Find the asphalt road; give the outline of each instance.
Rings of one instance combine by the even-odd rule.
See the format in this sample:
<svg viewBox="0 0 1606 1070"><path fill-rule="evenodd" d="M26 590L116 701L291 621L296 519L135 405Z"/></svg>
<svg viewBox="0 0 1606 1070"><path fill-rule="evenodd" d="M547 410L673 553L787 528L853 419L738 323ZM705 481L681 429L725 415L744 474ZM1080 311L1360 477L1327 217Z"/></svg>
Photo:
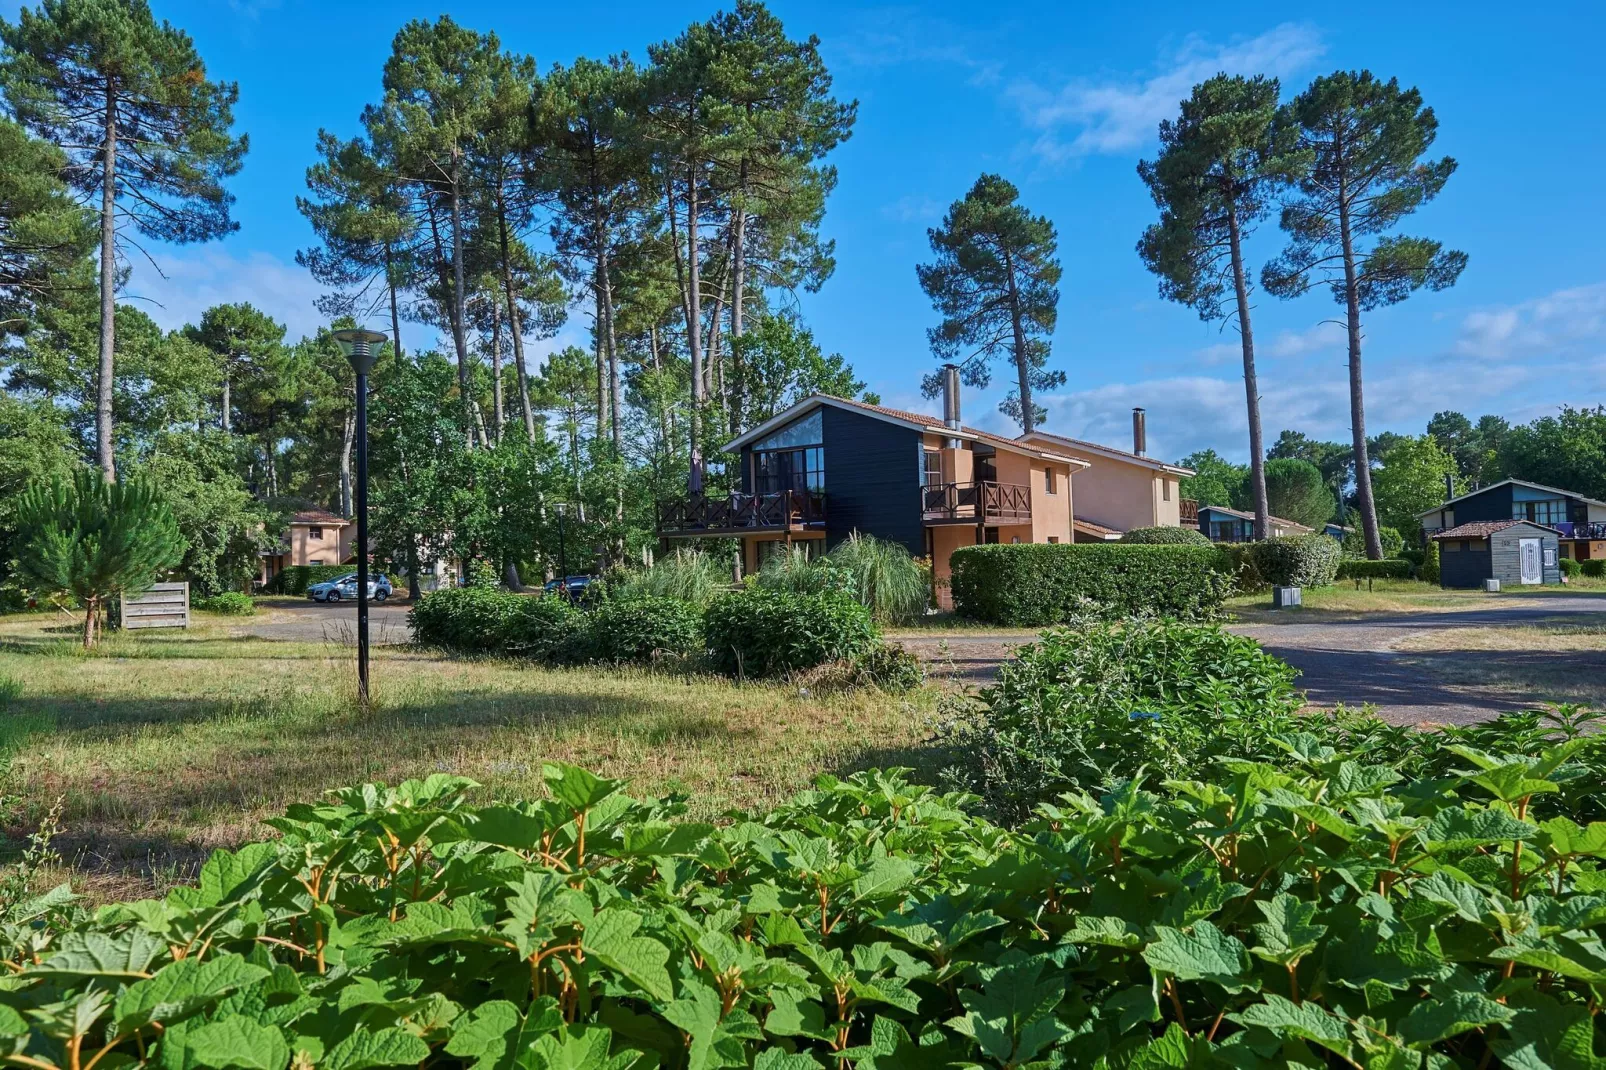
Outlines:
<svg viewBox="0 0 1606 1070"><path fill-rule="evenodd" d="M279 640L306 642L326 642L354 646L358 604L353 601L320 604L309 599L302 602L277 604L263 607L257 616L235 624L236 634ZM369 604L370 640L371 645L405 644L411 640L407 624L408 603L388 600Z"/></svg>

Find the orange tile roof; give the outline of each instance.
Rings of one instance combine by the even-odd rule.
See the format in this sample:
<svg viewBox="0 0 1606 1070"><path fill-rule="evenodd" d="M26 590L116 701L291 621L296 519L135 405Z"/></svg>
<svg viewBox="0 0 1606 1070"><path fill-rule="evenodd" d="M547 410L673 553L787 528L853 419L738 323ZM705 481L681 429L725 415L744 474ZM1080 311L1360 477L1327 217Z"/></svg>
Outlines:
<svg viewBox="0 0 1606 1070"><path fill-rule="evenodd" d="M321 526L340 526L352 523L352 521L326 510L318 509L313 509L295 512L289 519L290 524Z"/></svg>
<svg viewBox="0 0 1606 1070"><path fill-rule="evenodd" d="M944 428L943 419L934 416L886 407L852 399L826 394L817 394L820 398L885 415L893 418L936 428ZM963 425L957 430L962 434L990 444L1015 451L1049 455L1059 457L1051 448L1046 448L1041 445L1000 436Z"/></svg>

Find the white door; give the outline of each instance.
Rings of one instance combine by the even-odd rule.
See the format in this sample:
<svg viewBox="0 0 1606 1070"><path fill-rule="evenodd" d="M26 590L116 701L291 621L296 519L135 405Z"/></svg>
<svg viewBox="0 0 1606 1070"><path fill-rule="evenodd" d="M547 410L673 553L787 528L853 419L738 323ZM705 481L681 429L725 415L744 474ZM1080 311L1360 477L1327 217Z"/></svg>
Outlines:
<svg viewBox="0 0 1606 1070"><path fill-rule="evenodd" d="M1542 540L1537 538L1521 538L1519 542L1520 574L1520 582L1525 585L1539 584L1543 582L1542 558L1541 549Z"/></svg>

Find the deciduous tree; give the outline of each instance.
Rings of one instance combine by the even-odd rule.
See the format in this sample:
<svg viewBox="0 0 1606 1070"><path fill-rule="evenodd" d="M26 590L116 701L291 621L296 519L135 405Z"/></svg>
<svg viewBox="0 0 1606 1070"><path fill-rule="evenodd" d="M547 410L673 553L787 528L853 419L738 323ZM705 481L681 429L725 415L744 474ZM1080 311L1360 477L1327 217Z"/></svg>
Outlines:
<svg viewBox="0 0 1606 1070"><path fill-rule="evenodd" d="M1397 443L1388 451L1385 462L1373 473L1378 518L1382 524L1394 528L1415 545L1421 526L1420 514L1446 500L1446 479L1455 480L1458 494L1462 486L1456 478L1456 463L1454 457L1442 447L1433 435L1426 435Z"/></svg>

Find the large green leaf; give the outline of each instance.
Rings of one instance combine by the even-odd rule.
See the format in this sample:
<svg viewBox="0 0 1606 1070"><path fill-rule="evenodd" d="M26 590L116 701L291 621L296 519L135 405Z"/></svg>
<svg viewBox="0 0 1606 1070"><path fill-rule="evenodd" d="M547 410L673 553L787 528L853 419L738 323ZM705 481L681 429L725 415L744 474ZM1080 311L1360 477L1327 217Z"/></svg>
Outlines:
<svg viewBox="0 0 1606 1070"><path fill-rule="evenodd" d="M1434 998L1419 1001L1399 1024L1398 1031L1401 1038L1413 1048L1424 1049L1441 1041L1475 1029L1509 1021L1514 1015L1514 1011L1479 992L1468 991L1442 992L1435 991Z"/></svg>
<svg viewBox="0 0 1606 1070"><path fill-rule="evenodd" d="M153 960L166 948L161 938L138 929L126 931L114 937L100 932L69 932L62 937L57 952L28 970L34 974L66 974L112 978L137 979L145 977Z"/></svg>
<svg viewBox="0 0 1606 1070"><path fill-rule="evenodd" d="M289 1046L279 1030L238 1015L233 1015L214 1022L192 1026L185 1031L183 1038L184 1050L190 1065L214 1068L237 1068L241 1070L281 1070L289 1061L291 1054Z"/></svg>
<svg viewBox="0 0 1606 1070"><path fill-rule="evenodd" d="M1189 932L1163 926L1155 927L1155 941L1143 949L1142 956L1156 972L1174 977L1182 981L1210 981L1236 993L1252 986L1253 982L1246 978L1250 968L1249 955L1243 944L1234 937L1223 933L1208 921L1198 921Z"/></svg>
<svg viewBox="0 0 1606 1070"><path fill-rule="evenodd" d="M612 907L599 912L593 921L584 928L583 946L586 953L622 975L656 999L668 1001L674 998L673 987L666 965L670 953L667 947L653 938L635 935L642 925L642 916L624 907Z"/></svg>
<svg viewBox="0 0 1606 1070"><path fill-rule="evenodd" d="M1228 1017L1244 1025L1265 1028L1281 1038L1295 1038L1317 1044L1347 1059L1352 1046L1346 1021L1314 1003L1297 1004L1276 994L1267 994L1263 1003L1255 1004Z"/></svg>
<svg viewBox="0 0 1606 1070"><path fill-rule="evenodd" d="M129 986L117 999L114 1009L118 1032L128 1033L150 1022L169 1024L192 1014L214 1001L241 987L265 978L270 972L265 968L249 964L239 954L224 954L202 961L187 959L168 965L153 976Z"/></svg>
<svg viewBox="0 0 1606 1070"><path fill-rule="evenodd" d="M364 1070L368 1068L418 1064L429 1057L429 1048L418 1036L399 1028L387 1028L372 1032L365 1029L355 1031L337 1044L319 1065L320 1070Z"/></svg>
<svg viewBox="0 0 1606 1070"><path fill-rule="evenodd" d="M1596 1054L1594 1016L1587 1005L1575 1002L1565 1003L1546 995L1530 992L1513 996L1514 1017L1504 1024L1508 1037L1492 1040L1490 1046L1505 1065L1516 1070L1606 1070L1606 1058Z"/></svg>

